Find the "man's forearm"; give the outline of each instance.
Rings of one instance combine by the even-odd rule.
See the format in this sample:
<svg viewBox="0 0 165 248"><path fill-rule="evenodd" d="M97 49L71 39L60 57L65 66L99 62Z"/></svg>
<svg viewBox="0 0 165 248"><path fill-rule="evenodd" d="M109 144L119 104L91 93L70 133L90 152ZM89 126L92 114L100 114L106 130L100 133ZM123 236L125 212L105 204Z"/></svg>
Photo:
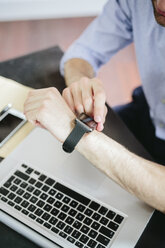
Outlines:
<svg viewBox="0 0 165 248"><path fill-rule="evenodd" d="M64 66L64 75L67 86L68 86L72 83L77 81L81 79L80 78L84 77L93 78L94 76L94 72L92 66L86 61L82 59L76 58L74 58L67 61Z"/></svg>
<svg viewBox="0 0 165 248"><path fill-rule="evenodd" d="M163 212L165 212L165 173L165 168L162 166L139 157L129 151L119 144L102 133L95 131L87 135L83 138L77 146L77 150L82 154L92 163L99 169L105 173L106 175L119 184L131 193L132 193L145 202L151 206Z"/></svg>

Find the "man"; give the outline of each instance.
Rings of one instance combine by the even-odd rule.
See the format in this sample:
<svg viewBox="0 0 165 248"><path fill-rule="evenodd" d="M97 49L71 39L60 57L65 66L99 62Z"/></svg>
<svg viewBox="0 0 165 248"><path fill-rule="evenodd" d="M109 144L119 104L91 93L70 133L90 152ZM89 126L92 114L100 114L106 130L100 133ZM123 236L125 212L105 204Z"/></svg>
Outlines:
<svg viewBox="0 0 165 248"><path fill-rule="evenodd" d="M145 0L141 1L131 0L109 0L106 5L102 13L88 28L63 57L61 64L61 70L64 74L66 81L68 87L63 91L63 99L55 88L32 91L25 104L25 114L30 121L46 128L58 139L63 143L74 128L73 121L76 112L80 113L84 112L93 117L97 123L97 130L89 134L85 134L75 148L98 168L123 187L147 203L160 211L165 212L165 167L159 164L160 163L165 163L165 158L164 154L165 148L165 72L164 68L165 48L165 0ZM107 111L105 105L105 93L103 89L102 84L94 75L100 66L108 61L117 51L131 43L134 40L138 64L143 84L144 94L142 89L137 89L134 94L134 102L123 107L117 108L117 111L128 126L151 153L158 163L151 162L143 159L130 152L107 136L97 131L102 131Z"/></svg>

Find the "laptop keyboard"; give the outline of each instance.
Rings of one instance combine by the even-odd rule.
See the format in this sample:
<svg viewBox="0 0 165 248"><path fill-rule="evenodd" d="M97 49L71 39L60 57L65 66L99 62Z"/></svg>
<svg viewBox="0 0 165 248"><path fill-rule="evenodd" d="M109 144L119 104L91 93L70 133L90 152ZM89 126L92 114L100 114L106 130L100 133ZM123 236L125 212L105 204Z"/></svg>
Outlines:
<svg viewBox="0 0 165 248"><path fill-rule="evenodd" d="M98 202L87 197L71 189L40 172L24 164L22 164L0 188L0 200L9 205L17 211L18 211L46 229L52 233L66 240L75 247L86 248L101 248L110 247L114 238L122 225L126 216L120 212L106 207Z"/></svg>

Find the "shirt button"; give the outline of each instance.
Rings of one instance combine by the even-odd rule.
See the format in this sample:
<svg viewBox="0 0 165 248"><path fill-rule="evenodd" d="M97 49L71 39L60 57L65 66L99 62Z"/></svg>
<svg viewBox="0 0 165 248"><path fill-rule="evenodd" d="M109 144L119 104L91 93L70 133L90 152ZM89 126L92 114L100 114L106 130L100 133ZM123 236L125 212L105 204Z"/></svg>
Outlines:
<svg viewBox="0 0 165 248"><path fill-rule="evenodd" d="M164 105L165 103L165 99L164 97L161 101Z"/></svg>

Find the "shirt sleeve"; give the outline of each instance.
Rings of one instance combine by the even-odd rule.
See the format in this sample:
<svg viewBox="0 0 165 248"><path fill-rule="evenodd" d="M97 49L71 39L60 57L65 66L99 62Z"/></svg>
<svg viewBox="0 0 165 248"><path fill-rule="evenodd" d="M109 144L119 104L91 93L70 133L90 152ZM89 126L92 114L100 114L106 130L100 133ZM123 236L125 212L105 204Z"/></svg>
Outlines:
<svg viewBox="0 0 165 248"><path fill-rule="evenodd" d="M71 45L62 58L60 65L60 71L63 76L64 74L64 65L69 59L74 58L80 58L86 60L92 66L95 73L97 73L98 69L104 64L109 61L111 57L115 54L121 49L133 42L132 31L131 10L129 4L130 0L109 0L104 7L102 13L93 21L76 41Z"/></svg>

